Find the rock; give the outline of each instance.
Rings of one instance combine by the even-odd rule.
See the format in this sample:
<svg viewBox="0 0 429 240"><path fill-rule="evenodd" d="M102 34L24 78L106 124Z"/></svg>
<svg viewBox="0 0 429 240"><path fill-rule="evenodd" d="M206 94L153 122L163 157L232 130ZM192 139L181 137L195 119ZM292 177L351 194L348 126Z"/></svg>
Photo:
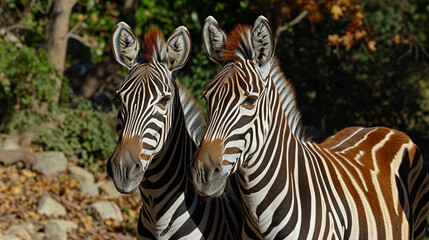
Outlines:
<svg viewBox="0 0 429 240"><path fill-rule="evenodd" d="M22 148L16 143L13 140L9 139L5 139L2 144L2 148L6 150L18 150Z"/></svg>
<svg viewBox="0 0 429 240"><path fill-rule="evenodd" d="M70 172L71 177L81 181L83 183L87 182L92 183L96 182L95 181L93 174L86 170L78 166L72 166L68 168L69 174Z"/></svg>
<svg viewBox="0 0 429 240"><path fill-rule="evenodd" d="M36 163L33 168L34 168L34 170L45 175L55 175L60 172L64 171L66 169L67 159L64 154L65 153L60 152L56 152L52 151L53 152L44 152L36 153Z"/></svg>
<svg viewBox="0 0 429 240"><path fill-rule="evenodd" d="M47 224L46 222L45 229L46 229L48 225L54 225L56 224L61 228L66 231L66 233L70 232L77 229L78 228L78 224L72 221L65 220L59 219L51 219Z"/></svg>
<svg viewBox="0 0 429 240"><path fill-rule="evenodd" d="M51 239L66 240L67 238L67 230L63 227L62 227L60 222L54 220L53 222L52 220L48 222L45 227L45 236L47 239Z"/></svg>
<svg viewBox="0 0 429 240"><path fill-rule="evenodd" d="M38 201L38 205L36 210L38 214L44 214L48 216L65 216L66 214L66 209L58 202L52 198L46 196L42 196Z"/></svg>
<svg viewBox="0 0 429 240"><path fill-rule="evenodd" d="M99 185L100 190L106 194L107 194L110 199L114 199L118 198L122 196L122 194L117 191L112 180L104 180L106 181L101 181L97 182L98 187Z"/></svg>
<svg viewBox="0 0 429 240"><path fill-rule="evenodd" d="M31 240L33 239L31 236L30 232L34 232L34 225L32 224L20 224L18 225L13 225L8 228L5 232L6 236L5 235L5 239L14 239L15 237L22 240Z"/></svg>
<svg viewBox="0 0 429 240"><path fill-rule="evenodd" d="M104 200L102 201L96 202L92 204L90 210L95 217L96 219L106 221L104 220L112 219L118 222L119 222L123 221L123 217L120 209L116 203L110 201L106 201Z"/></svg>
<svg viewBox="0 0 429 240"><path fill-rule="evenodd" d="M97 185L97 184L89 182L85 182L84 184L80 186L80 190L85 193L89 195L87 196L94 197L95 197L99 195L99 189Z"/></svg>
<svg viewBox="0 0 429 240"><path fill-rule="evenodd" d="M45 235L46 237L45 233L41 232L37 232L36 235L36 239L34 240L38 239L36 240L45 240L46 239Z"/></svg>
<svg viewBox="0 0 429 240"><path fill-rule="evenodd" d="M24 240L22 238L15 236L7 235L1 240Z"/></svg>

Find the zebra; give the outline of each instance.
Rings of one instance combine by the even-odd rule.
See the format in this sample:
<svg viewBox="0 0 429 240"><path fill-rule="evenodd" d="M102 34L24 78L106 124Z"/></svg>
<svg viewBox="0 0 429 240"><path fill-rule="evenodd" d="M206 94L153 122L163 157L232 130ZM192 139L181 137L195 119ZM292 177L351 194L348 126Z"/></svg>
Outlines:
<svg viewBox="0 0 429 240"><path fill-rule="evenodd" d="M189 163L202 135L203 122L201 108L181 84L176 81L177 70L183 67L188 60L191 50L191 37L185 26L179 27L165 40L160 30L153 28L146 34L142 43L130 27L125 22L119 22L115 28L112 38L112 48L115 59L129 71L126 79L118 86L114 99L118 104L119 112L117 118L118 123L116 129L119 137L117 145L107 163L107 172L112 179L117 190L122 193L132 193L139 188L143 204L140 212L137 230L137 239L238 239L241 233L240 229L243 219L243 213L238 192L231 191L231 194L218 199L203 198L198 195L186 174ZM239 183L235 183L237 190Z"/></svg>
<svg viewBox="0 0 429 240"><path fill-rule="evenodd" d="M253 26L239 25L227 36L213 17L209 16L205 21L202 35L208 57L221 65L219 72L206 87L203 96L206 101L206 127L201 144L192 160L190 168L193 183L197 191L203 196L216 196L224 192L225 182L229 176L238 172L241 198L246 215L242 229L242 239L423 239L426 219L429 207L429 179L418 148L407 135L399 131L382 127L349 127L318 144L309 140L300 121L301 117L296 103L294 90L291 84L285 77L274 54L274 39L268 20L263 16L258 17Z"/></svg>

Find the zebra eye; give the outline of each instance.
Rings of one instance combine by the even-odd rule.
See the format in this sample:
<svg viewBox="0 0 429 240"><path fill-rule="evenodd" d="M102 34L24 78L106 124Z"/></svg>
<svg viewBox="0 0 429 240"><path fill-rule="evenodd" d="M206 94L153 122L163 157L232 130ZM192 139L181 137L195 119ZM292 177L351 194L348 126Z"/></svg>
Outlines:
<svg viewBox="0 0 429 240"><path fill-rule="evenodd" d="M167 104L170 100L170 96L163 96L165 97L161 98L161 100L159 100L158 104L163 105L161 106L166 106Z"/></svg>
<svg viewBox="0 0 429 240"><path fill-rule="evenodd" d="M257 100L257 96L247 96L245 100L244 99L243 104L249 105L253 105L255 104Z"/></svg>

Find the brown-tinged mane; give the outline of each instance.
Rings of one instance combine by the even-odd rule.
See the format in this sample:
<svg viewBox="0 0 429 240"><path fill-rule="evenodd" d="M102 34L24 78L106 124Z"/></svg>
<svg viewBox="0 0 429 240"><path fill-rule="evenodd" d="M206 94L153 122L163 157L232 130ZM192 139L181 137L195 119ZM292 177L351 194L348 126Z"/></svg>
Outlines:
<svg viewBox="0 0 429 240"><path fill-rule="evenodd" d="M165 39L162 33L158 28L154 27L152 27L150 31L144 35L143 44L143 49L142 53L143 57L147 60L151 60L154 57L160 58L159 57L161 56L159 56L162 50L162 46L166 43ZM154 56L154 54L158 55Z"/></svg>
<svg viewBox="0 0 429 240"><path fill-rule="evenodd" d="M246 34L247 35L251 33L251 27L247 25L237 25L231 32L228 36L225 44L225 48L222 55L222 60L225 61L235 60L241 56L246 59L251 59L252 57L251 51L252 47L252 43L250 41L250 34L247 38Z"/></svg>

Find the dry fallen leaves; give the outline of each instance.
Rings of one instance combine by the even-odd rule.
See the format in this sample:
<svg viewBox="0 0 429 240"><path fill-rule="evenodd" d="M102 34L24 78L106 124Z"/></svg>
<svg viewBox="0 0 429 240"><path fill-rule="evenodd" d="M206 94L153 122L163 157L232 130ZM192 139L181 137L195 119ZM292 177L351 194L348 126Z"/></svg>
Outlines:
<svg viewBox="0 0 429 240"><path fill-rule="evenodd" d="M49 217L37 214L36 210L38 199L42 196L49 196L60 202L67 210L67 216L62 218L66 220L75 221L79 228L69 233L68 239L135 239L135 232L136 222L130 222L130 218L123 210L124 219L128 220L127 224L114 222L104 222L93 219L88 212L91 203L101 200L109 199L106 195L101 195L97 197L90 197L79 190L80 182L70 178L64 174L59 174L56 176L44 176L27 169L19 169L14 166L0 168L0 232L4 232L9 227L16 224L25 223L33 223L39 228L43 228L43 225L48 222ZM140 196L137 193L132 195L125 195L121 198L113 200L120 206L132 210L127 212L130 216L135 217L139 211L141 204ZM97 179L97 180L106 179L105 173L99 173Z"/></svg>

